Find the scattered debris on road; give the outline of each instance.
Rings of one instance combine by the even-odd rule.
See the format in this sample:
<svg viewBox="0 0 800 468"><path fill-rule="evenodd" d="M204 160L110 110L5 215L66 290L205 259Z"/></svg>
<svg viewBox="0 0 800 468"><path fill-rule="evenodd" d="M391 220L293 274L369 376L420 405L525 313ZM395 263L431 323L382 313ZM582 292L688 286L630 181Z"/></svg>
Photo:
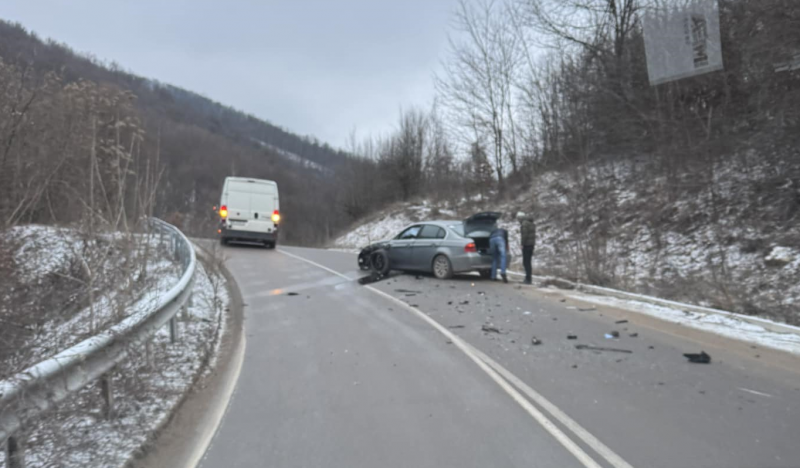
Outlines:
<svg viewBox="0 0 800 468"><path fill-rule="evenodd" d="M614 330L609 333L606 333L605 336L606 339L618 339L619 337L620 336L618 331Z"/></svg>
<svg viewBox="0 0 800 468"><path fill-rule="evenodd" d="M362 285L365 285L373 283L379 281L384 278L384 276L378 273L373 272L372 274L365 276L362 277L358 279L358 283Z"/></svg>
<svg viewBox="0 0 800 468"><path fill-rule="evenodd" d="M484 324L481 328L483 332L490 333L501 333L499 329L498 328L491 325Z"/></svg>
<svg viewBox="0 0 800 468"><path fill-rule="evenodd" d="M532 337L531 342L532 345L537 346L542 344L542 341L536 337Z"/></svg>
<svg viewBox="0 0 800 468"><path fill-rule="evenodd" d="M708 354L703 351L699 354L695 353L685 353L683 357L686 357L690 363L694 363L707 364L711 362L711 358Z"/></svg>
<svg viewBox="0 0 800 468"><path fill-rule="evenodd" d="M527 311L523 312L523 315L531 315L531 312L530 311Z"/></svg>
<svg viewBox="0 0 800 468"><path fill-rule="evenodd" d="M634 338L638 337L638 333L631 333L630 332L629 337Z"/></svg>
<svg viewBox="0 0 800 468"><path fill-rule="evenodd" d="M295 292L290 292L286 295L289 296L298 296L299 294Z"/></svg>
<svg viewBox="0 0 800 468"><path fill-rule="evenodd" d="M459 305L468 305L469 303L469 301L467 300L463 300L465 301L459 302Z"/></svg>
<svg viewBox="0 0 800 468"><path fill-rule="evenodd" d="M577 335L575 335L569 334L571 335L567 335L567 339L570 340L576 340L578 338Z"/></svg>
<svg viewBox="0 0 800 468"><path fill-rule="evenodd" d="M628 320L626 319L622 319L624 320L619 320L614 323L616 324L621 324L628 323Z"/></svg>
<svg viewBox="0 0 800 468"><path fill-rule="evenodd" d="M462 329L466 327L463 325L451 325L446 328L453 329Z"/></svg>
<svg viewBox="0 0 800 468"><path fill-rule="evenodd" d="M395 292L409 294L420 294L423 292L421 291L420 291L404 289L400 288L402 289L395 289Z"/></svg>
<svg viewBox="0 0 800 468"><path fill-rule="evenodd" d="M579 311L585 312L589 311L593 311L598 310L594 307L585 307L581 308L578 308Z"/></svg>
<svg viewBox="0 0 800 468"><path fill-rule="evenodd" d="M617 352L629 354L633 352L630 350L617 348L603 347L593 346L581 344L577 344L579 345L575 345L575 348L581 350L601 351L612 352Z"/></svg>

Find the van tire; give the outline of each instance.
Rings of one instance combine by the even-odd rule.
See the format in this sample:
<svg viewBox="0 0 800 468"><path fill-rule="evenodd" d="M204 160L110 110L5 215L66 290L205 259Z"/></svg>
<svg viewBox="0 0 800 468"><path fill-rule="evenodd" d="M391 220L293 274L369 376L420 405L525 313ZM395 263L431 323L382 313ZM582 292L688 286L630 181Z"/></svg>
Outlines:
<svg viewBox="0 0 800 468"><path fill-rule="evenodd" d="M388 253L384 249L380 249L371 253L369 262L372 272L381 276L385 276L391 271Z"/></svg>

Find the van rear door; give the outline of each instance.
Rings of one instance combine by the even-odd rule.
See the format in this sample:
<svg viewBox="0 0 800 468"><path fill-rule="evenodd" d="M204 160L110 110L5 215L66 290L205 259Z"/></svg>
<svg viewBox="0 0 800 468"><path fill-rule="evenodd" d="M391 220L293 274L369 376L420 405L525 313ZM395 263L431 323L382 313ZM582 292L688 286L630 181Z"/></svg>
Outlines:
<svg viewBox="0 0 800 468"><path fill-rule="evenodd" d="M228 214L228 219L231 229L255 232L274 232L277 226L272 219L272 214L279 209L277 187L274 183L266 183L254 180L231 180L227 185L226 190Z"/></svg>
<svg viewBox="0 0 800 468"><path fill-rule="evenodd" d="M254 192L250 194L250 209L252 216L251 223L255 230L272 232L276 226L272 219L272 215L278 208L277 193L266 193Z"/></svg>

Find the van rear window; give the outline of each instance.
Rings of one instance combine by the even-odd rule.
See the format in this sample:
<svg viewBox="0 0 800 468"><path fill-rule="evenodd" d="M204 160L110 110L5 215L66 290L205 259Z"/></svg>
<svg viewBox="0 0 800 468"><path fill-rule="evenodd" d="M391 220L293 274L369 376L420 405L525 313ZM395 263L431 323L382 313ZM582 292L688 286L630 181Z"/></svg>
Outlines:
<svg viewBox="0 0 800 468"><path fill-rule="evenodd" d="M229 181L227 189L230 192L236 192L259 193L271 194L276 192L276 186L269 184L251 182L233 181Z"/></svg>

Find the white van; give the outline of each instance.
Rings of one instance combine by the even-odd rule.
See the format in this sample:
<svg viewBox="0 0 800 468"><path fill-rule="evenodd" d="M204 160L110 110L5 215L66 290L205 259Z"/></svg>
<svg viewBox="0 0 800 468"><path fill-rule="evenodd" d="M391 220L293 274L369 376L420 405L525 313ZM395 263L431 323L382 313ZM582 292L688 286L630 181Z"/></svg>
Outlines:
<svg viewBox="0 0 800 468"><path fill-rule="evenodd" d="M219 231L220 241L223 245L230 241L239 241L262 242L266 248L274 248L277 243L280 215L278 188L274 181L239 177L226 177L220 202L219 214L221 218Z"/></svg>

